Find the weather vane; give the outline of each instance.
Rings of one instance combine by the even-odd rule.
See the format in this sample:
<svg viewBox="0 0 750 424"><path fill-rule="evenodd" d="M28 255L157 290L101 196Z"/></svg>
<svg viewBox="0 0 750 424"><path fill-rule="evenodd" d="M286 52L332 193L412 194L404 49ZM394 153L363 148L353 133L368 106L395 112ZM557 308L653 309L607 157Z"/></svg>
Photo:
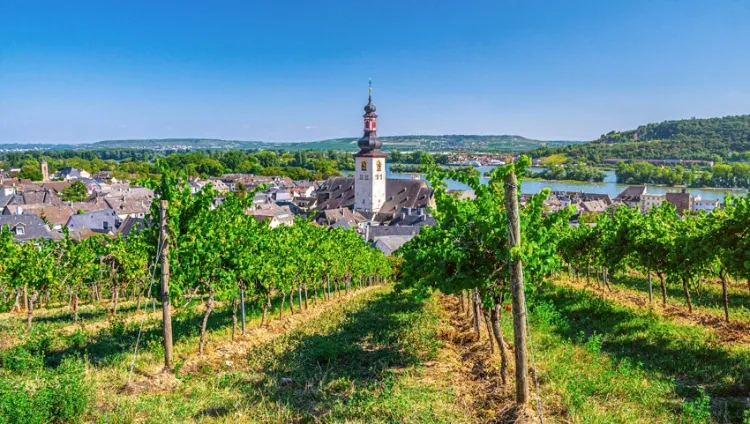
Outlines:
<svg viewBox="0 0 750 424"><path fill-rule="evenodd" d="M372 95L371 94L372 90L372 82L371 77L368 82L368 94Z"/></svg>

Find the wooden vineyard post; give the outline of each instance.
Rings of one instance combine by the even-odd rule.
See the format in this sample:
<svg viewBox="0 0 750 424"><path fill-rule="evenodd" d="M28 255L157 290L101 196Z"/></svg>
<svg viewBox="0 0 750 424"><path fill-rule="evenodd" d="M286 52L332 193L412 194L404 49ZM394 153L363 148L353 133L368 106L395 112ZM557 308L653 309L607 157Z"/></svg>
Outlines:
<svg viewBox="0 0 750 424"><path fill-rule="evenodd" d="M652 278L650 270L650 268L647 272L648 277L648 281L649 301L649 305L653 304L652 303L653 297L653 291Z"/></svg>
<svg viewBox="0 0 750 424"><path fill-rule="evenodd" d="M513 315L514 343L516 365L515 369L516 379L516 403L521 406L527 404L529 387L527 375L528 367L525 298L522 266L520 257L512 254L510 272ZM513 250L521 247L520 221L517 192L517 177L513 169L505 176L504 183L506 208L508 219L509 250Z"/></svg>
<svg viewBox="0 0 750 424"><path fill-rule="evenodd" d="M169 265L168 252L169 248L167 226L167 210L168 202L162 199L160 210L160 229L161 259L161 294L163 317L163 340L165 352L165 370L171 370L172 355L173 349L172 336L171 313L169 295Z"/></svg>
<svg viewBox="0 0 750 424"><path fill-rule="evenodd" d="M240 290L240 296L241 318L241 331L244 336L245 333L245 307L244 294L244 290L242 287Z"/></svg>

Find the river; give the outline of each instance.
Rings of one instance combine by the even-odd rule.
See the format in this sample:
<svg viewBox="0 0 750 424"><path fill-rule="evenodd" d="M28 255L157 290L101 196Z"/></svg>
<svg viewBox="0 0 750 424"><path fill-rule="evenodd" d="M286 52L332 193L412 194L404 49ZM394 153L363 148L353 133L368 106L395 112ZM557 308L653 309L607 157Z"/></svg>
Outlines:
<svg viewBox="0 0 750 424"><path fill-rule="evenodd" d="M549 188L554 191L570 191L606 194L613 198L626 189L629 185L616 183L615 171L605 171L605 180L601 183L575 182L564 182L533 180L522 181L521 192L532 194L537 193L544 188ZM712 199L723 200L727 192L738 195L744 195L748 191L743 189L722 189L686 188L694 196L699 196L704 199ZM386 164L387 178L400 179L414 179L416 175L420 179L424 179L424 175L419 174L397 173L390 171L390 164ZM663 194L667 192L681 191L682 187L674 187L654 186L648 185L648 192L654 194ZM467 185L454 181L447 181L448 189L461 190L468 190ZM483 176L486 171L491 171L494 167L483 166L477 168ZM490 178L481 176L481 181L486 184ZM540 168L533 168L529 169L538 172Z"/></svg>

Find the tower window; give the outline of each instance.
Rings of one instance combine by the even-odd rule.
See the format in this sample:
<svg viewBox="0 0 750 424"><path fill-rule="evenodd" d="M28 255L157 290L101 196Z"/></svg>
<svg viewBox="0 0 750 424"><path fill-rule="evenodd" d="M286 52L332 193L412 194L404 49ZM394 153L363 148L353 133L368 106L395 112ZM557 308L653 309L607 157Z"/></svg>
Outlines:
<svg viewBox="0 0 750 424"><path fill-rule="evenodd" d="M360 167L361 171L367 171L367 162L363 160L362 162L361 160Z"/></svg>
<svg viewBox="0 0 750 424"><path fill-rule="evenodd" d="M376 163L376 170L379 172L383 171L382 170L382 161L378 160Z"/></svg>

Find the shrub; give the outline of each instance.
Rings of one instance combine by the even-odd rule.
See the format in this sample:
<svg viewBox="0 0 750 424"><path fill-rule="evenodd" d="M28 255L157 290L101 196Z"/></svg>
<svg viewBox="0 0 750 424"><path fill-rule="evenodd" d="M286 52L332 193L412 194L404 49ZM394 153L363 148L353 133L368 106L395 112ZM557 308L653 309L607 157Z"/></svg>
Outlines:
<svg viewBox="0 0 750 424"><path fill-rule="evenodd" d="M688 421L686 422L694 422L698 423L711 422L711 400L709 396L702 387L699 390L699 395L694 401L686 401L682 403L682 412L684 416Z"/></svg>
<svg viewBox="0 0 750 424"><path fill-rule="evenodd" d="M6 424L31 424L44 423L49 421L49 417L46 409L40 409L36 403L33 392L22 383L10 381L10 379L0 379L0 423Z"/></svg>
<svg viewBox="0 0 750 424"><path fill-rule="evenodd" d="M65 358L57 369L49 375L45 389L49 402L50 415L65 423L80 422L83 416L88 410L93 397L93 390L91 382L86 374L85 363L81 358Z"/></svg>
<svg viewBox="0 0 750 424"><path fill-rule="evenodd" d="M0 424L30 424L54 422L67 423L74 423L81 422L84 416L89 409L93 396L93 389L90 381L86 374L84 361L79 358L64 358L57 369L44 371L36 379L33 385L7 379L0 379Z"/></svg>
<svg viewBox="0 0 750 424"><path fill-rule="evenodd" d="M79 328L68 336L70 342L73 347L77 349L82 349L86 346L87 342L87 337L86 333Z"/></svg>
<svg viewBox="0 0 750 424"><path fill-rule="evenodd" d="M567 330L567 323L560 312L555 306L555 305L549 302L540 300L538 303L534 304L533 309L530 311L538 322L535 324L544 329L550 329L555 327L561 330Z"/></svg>
<svg viewBox="0 0 750 424"><path fill-rule="evenodd" d="M117 338L124 336L127 330L127 324L125 320L122 316L110 316L109 320L109 324L108 331L112 337Z"/></svg>
<svg viewBox="0 0 750 424"><path fill-rule="evenodd" d="M33 338L29 339L24 345L28 351L42 356L46 353L51 351L51 348L54 341L54 337L50 334L45 332L45 333L34 334Z"/></svg>
<svg viewBox="0 0 750 424"><path fill-rule="evenodd" d="M24 346L20 345L4 351L0 351L0 365L8 371L15 373L19 373L34 372L42 369L44 364L42 356L31 351Z"/></svg>

